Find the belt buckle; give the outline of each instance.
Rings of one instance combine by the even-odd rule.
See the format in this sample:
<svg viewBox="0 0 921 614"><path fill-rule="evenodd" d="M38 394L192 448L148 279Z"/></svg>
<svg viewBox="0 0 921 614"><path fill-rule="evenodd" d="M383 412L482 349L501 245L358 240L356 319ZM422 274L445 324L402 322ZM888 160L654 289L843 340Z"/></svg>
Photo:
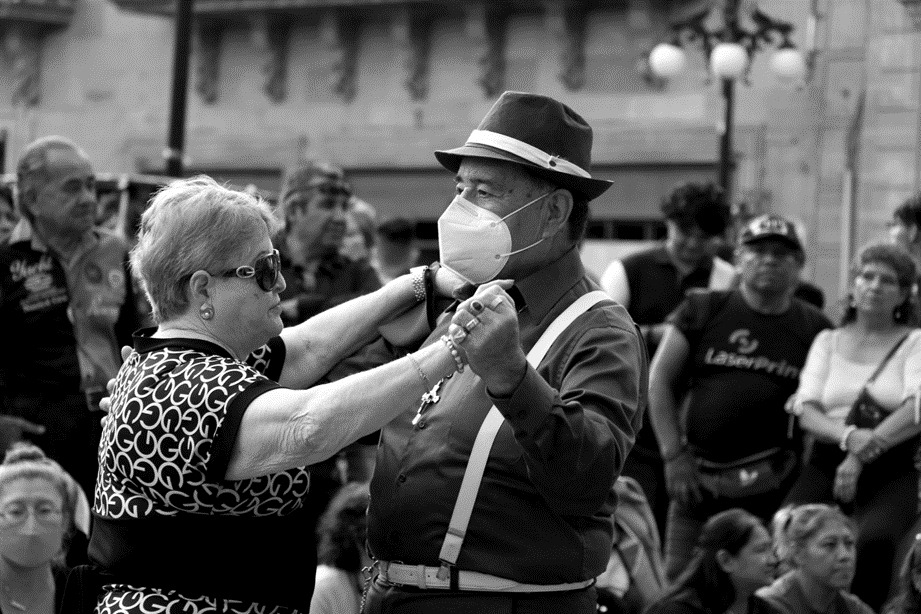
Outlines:
<svg viewBox="0 0 921 614"><path fill-rule="evenodd" d="M442 581L449 580L449 589L455 591L460 590L459 583L459 572L456 566L441 558L441 564L436 575L437 578Z"/></svg>

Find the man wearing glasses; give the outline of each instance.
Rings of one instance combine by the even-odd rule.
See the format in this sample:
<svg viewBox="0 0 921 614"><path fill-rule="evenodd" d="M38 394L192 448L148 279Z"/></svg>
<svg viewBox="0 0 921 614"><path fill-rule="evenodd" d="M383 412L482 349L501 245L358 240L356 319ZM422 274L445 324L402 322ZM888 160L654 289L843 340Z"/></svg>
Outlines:
<svg viewBox="0 0 921 614"><path fill-rule="evenodd" d="M131 333L140 324L126 267L127 246L121 238L95 226L96 200L95 176L86 155L72 142L57 135L40 139L27 146L17 165L18 208L22 218L13 231L8 244L0 248L0 335L4 340L4 350L0 356L0 413L24 421L31 439L70 473L87 493L92 493L96 475L96 450L100 436L98 402L105 393L105 383L115 375L121 363L118 347L129 342Z"/></svg>

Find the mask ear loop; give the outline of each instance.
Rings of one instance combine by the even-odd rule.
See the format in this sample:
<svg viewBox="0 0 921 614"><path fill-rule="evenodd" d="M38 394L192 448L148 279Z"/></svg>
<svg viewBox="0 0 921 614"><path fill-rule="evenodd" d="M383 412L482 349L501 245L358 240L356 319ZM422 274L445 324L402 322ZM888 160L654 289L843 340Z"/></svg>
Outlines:
<svg viewBox="0 0 921 614"><path fill-rule="evenodd" d="M554 190L551 191L529 202L517 209L511 212L494 223L494 225L504 221L509 217L519 212L529 206L553 193ZM506 254L497 254L495 259L499 259L520 253L532 248L537 245L543 242L546 238L542 238L525 247L513 251Z"/></svg>

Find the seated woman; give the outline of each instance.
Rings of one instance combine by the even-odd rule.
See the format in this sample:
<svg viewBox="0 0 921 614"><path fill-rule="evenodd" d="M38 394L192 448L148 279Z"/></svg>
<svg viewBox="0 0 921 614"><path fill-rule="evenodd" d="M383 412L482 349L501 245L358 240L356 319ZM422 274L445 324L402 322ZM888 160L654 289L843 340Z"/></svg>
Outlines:
<svg viewBox="0 0 921 614"><path fill-rule="evenodd" d="M881 614L921 614L921 534L915 534L912 545L903 562L898 578L898 591L892 599L881 609Z"/></svg>
<svg viewBox="0 0 921 614"><path fill-rule="evenodd" d="M358 614L363 586L362 568L369 566L372 561L366 550L367 523L366 516L370 498L368 483L351 482L343 485L331 500L328 507L321 516L317 530L318 542L318 564L315 577L315 588L310 606L310 614L336 614L345 613Z"/></svg>
<svg viewBox="0 0 921 614"><path fill-rule="evenodd" d="M911 290L916 276L914 261L902 249L890 244L872 244L861 250L852 268L852 287L841 327L820 333L815 339L802 372L796 397L801 427L816 439L812 454L786 500L791 503L831 503L837 500L849 511L857 527L857 569L852 591L876 610L882 606L889 590L891 576L897 573L896 545L916 517L918 473L912 461L921 428L914 418L916 395L921 385L921 330L914 328L916 312ZM875 402L877 415L858 424L846 419L864 389Z"/></svg>
<svg viewBox="0 0 921 614"><path fill-rule="evenodd" d="M647 610L646 614L753 614L770 612L762 601L755 596L755 591L771 583L776 563L769 534L758 517L740 508L733 508L714 515L708 520L700 534L692 561L667 592Z"/></svg>
<svg viewBox="0 0 921 614"><path fill-rule="evenodd" d="M0 611L6 613L53 614L59 610L66 576L66 547L73 528L74 493L76 484L58 463L47 458L41 449L31 444L15 443L7 452L0 469L0 587Z"/></svg>
<svg viewBox="0 0 921 614"><path fill-rule="evenodd" d="M758 591L758 595L767 601L771 606L782 614L873 614L873 609L848 591L854 575L855 563L855 535L853 522L838 509L824 504L808 504L793 508L785 532L786 541L789 547L788 557L792 570L779 578L770 586Z"/></svg>
<svg viewBox="0 0 921 614"><path fill-rule="evenodd" d="M436 382L464 368L462 352L448 336L407 356L373 370L307 389L341 360L376 337L379 325L426 298L425 272L399 277L380 289L283 331L279 294L286 286L271 239L278 224L267 205L247 193L226 189L206 177L175 182L157 194L144 214L131 260L153 308L158 327L135 337L135 350L124 363L113 386L110 412L104 420L89 558L103 571L99 612L197 611L217 608L227 613L276 614L309 608L316 565L313 529L303 518L310 483L308 465L324 460L351 442L378 429L402 412L413 411ZM481 286L470 302L481 324L467 336L489 347L495 337L517 331L517 319L499 283ZM433 282L449 295L454 278L440 268Z"/></svg>

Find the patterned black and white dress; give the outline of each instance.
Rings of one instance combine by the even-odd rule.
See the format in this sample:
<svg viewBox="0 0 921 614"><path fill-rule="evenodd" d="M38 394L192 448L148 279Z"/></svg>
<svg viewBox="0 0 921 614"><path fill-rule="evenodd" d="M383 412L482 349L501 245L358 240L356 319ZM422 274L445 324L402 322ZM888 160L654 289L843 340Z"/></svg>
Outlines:
<svg viewBox="0 0 921 614"><path fill-rule="evenodd" d="M277 337L243 364L212 343L188 339L159 339L139 335L135 341L135 350L119 372L99 450L99 469L94 506L94 532L90 547L90 559L111 574L114 582L106 584L97 608L97 614L173 612L187 614L210 612L279 614L308 609L315 566L313 536L299 528L298 515L310 486L306 467L239 481L224 480L244 411L254 398L276 387L285 354L284 343Z"/></svg>

